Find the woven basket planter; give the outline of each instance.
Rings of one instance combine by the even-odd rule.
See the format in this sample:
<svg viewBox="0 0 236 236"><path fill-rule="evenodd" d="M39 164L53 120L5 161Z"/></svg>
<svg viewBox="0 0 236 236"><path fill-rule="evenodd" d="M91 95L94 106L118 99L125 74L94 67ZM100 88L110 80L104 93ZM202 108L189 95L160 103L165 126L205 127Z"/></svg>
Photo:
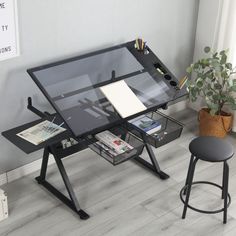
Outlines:
<svg viewBox="0 0 236 236"><path fill-rule="evenodd" d="M225 137L227 133L231 130L232 126L232 114L224 112L223 111L221 115L216 115L212 116L209 112L209 109L205 108L202 108L199 112L199 130L200 136L212 136L221 137L221 138Z"/></svg>

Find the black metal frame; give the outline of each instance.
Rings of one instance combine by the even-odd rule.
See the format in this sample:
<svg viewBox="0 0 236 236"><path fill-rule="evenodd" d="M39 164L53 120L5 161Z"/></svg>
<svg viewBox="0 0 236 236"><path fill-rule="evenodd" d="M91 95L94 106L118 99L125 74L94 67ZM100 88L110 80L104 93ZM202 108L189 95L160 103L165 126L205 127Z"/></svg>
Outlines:
<svg viewBox="0 0 236 236"><path fill-rule="evenodd" d="M140 164L153 172L157 175L162 179L167 179L170 177L166 173L162 171L159 165L151 146L147 141L147 137L146 135L142 135L142 139L144 143L145 147L150 158L152 164L151 164L139 156L134 159L136 161Z"/></svg>
<svg viewBox="0 0 236 236"><path fill-rule="evenodd" d="M198 160L198 158L193 155L191 155L187 176L185 184L185 186L181 189L180 194L180 198L183 203L184 203L184 207L182 215L182 219L185 219L187 210L187 208L189 208L195 211L202 213L209 214L213 214L221 212L223 212L223 223L226 224L227 222L227 209L229 206L231 202L231 197L228 191L229 167L227 161L225 160L223 164L223 171L222 186L218 185L218 184L207 181L199 181L193 182L193 180L195 169L196 164ZM212 185L221 189L222 190L221 197L224 201L224 207L220 209L209 211L196 208L190 205L189 202L190 194L192 185L196 185L194 184L207 184ZM183 195L186 195L185 199L184 199Z"/></svg>
<svg viewBox="0 0 236 236"><path fill-rule="evenodd" d="M35 178L37 180L38 184L40 184L60 200L70 208L76 213L79 215L82 220L85 220L89 218L89 215L83 210L82 210L80 206L69 179L62 161L60 157L59 159L56 154L53 150L53 149L49 147L45 147L42 162L40 174L39 176ZM57 166L66 188L70 198L67 197L61 192L46 180L46 175L48 163L49 156L50 152L52 154L55 160Z"/></svg>
<svg viewBox="0 0 236 236"><path fill-rule="evenodd" d="M45 147L44 150L41 167L40 175L35 178L37 182L45 188L52 194L60 200L77 214L78 214L81 219L84 220L88 219L90 216L83 210L81 208L70 181L62 161L63 158L72 154L71 150L63 149L66 150L62 153L58 153L55 148L58 144L54 144ZM64 183L66 188L69 195L69 198L66 196L46 180L46 176L49 156L49 154L52 154L55 160L56 164ZM162 179L166 179L170 177L161 170L157 160L150 144L147 143L146 137L144 134L142 139L145 147L150 158L152 164L151 164L139 156L133 158L140 164L153 172ZM45 111L44 113L40 111L32 105L32 99L28 97L28 104L27 108L42 118L44 118L51 115ZM73 153L80 151L88 147L89 146L79 143L73 146Z"/></svg>

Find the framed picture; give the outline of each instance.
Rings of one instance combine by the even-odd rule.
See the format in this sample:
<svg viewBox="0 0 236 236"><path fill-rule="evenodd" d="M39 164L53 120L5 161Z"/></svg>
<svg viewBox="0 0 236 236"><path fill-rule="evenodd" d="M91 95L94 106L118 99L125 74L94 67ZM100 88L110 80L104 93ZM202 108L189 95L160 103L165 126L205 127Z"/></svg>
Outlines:
<svg viewBox="0 0 236 236"><path fill-rule="evenodd" d="M17 4L17 0L6 0L4 1L0 1L0 61L15 57L19 55L19 40L18 25Z"/></svg>

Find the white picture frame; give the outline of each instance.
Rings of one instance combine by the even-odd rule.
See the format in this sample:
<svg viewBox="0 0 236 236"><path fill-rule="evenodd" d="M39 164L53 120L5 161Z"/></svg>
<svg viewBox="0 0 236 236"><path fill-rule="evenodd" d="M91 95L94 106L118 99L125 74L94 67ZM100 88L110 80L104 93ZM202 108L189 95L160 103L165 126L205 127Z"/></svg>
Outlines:
<svg viewBox="0 0 236 236"><path fill-rule="evenodd" d="M19 38L18 19L18 15L17 0L5 0L0 2L0 61L1 61L16 57L20 55L19 42Z"/></svg>

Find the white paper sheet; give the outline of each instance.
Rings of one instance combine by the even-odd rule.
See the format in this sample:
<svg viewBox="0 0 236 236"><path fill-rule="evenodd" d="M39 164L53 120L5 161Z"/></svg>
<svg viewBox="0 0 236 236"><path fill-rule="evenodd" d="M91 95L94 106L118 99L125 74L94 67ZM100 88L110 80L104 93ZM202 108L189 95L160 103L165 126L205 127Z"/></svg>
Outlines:
<svg viewBox="0 0 236 236"><path fill-rule="evenodd" d="M126 81L122 80L103 86L99 88L109 101L114 107L123 119L124 118L145 110L147 109L145 106L137 97L125 82Z"/></svg>

